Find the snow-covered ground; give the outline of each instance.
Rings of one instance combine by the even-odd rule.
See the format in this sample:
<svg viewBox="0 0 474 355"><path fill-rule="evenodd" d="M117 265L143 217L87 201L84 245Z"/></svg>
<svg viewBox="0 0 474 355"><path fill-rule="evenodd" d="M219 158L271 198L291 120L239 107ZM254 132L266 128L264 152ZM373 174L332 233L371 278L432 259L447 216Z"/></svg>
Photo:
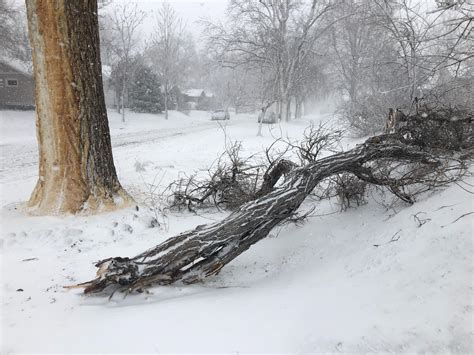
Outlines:
<svg viewBox="0 0 474 355"><path fill-rule="evenodd" d="M376 194L365 206L343 212L331 201L319 204L316 216L301 226L289 225L279 228L223 269L220 274L199 285L189 286L153 287L150 293L124 297L118 293L110 300L98 297L84 297L79 290L66 290L62 287L91 279L96 271L93 262L111 256L131 256L180 232L222 217L225 213L168 213L166 217L160 216L161 227L151 228L150 223L154 213L143 206L93 216L29 217L22 209L22 203L28 199L37 177L37 156L33 112L0 111L1 138L1 264L2 268L1 347L3 353L30 352L118 352L122 353L141 352L332 352L473 352L473 227L471 215L455 220L473 209L472 196L456 185L435 194L427 195L411 207L398 204L392 209L384 208ZM256 117L249 115L235 116L228 122L212 122L207 113L193 112L188 116L173 112L167 122L162 116L130 113L123 124L119 114L109 112L116 167L122 184L140 201L144 201L151 182L164 187L181 173L191 173L208 167L225 148L226 140L240 140L249 155L266 147L278 137L298 138L311 120L320 121L322 117L310 117L292 123L265 127L263 137L257 137ZM427 221L420 227L414 214Z"/></svg>

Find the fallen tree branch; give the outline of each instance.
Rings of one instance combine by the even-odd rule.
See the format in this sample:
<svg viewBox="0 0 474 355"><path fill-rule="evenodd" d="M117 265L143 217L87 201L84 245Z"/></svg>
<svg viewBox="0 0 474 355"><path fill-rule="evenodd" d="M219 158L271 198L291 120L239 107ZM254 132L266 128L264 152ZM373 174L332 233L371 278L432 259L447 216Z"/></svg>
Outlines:
<svg viewBox="0 0 474 355"><path fill-rule="evenodd" d="M282 176L288 174L291 170L297 166L296 164L290 161L285 159L280 159L276 165L271 168L268 172L264 174L263 182L260 188L256 193L256 197L260 197L265 195L271 191Z"/></svg>
<svg viewBox="0 0 474 355"><path fill-rule="evenodd" d="M195 283L209 276L217 274L224 266L249 248L253 244L266 237L273 228L293 215L305 199L321 181L333 175L346 172L354 174L372 183L392 184L399 185L417 182L392 179L378 180L369 169L374 163L391 161L395 162L406 161L426 166L426 171L432 171L443 164L439 159L415 146L405 145L398 140L395 135L384 135L376 139L371 139L351 150L335 154L295 169L288 173L284 183L274 188L264 195L243 205L222 221L211 224L198 226L194 229L180 234L132 258L116 257L106 259L97 263L98 270L96 279L74 286L85 288L84 293L104 291L110 285L114 290L121 287L128 292L141 289L153 284L166 285L179 281L186 283Z"/></svg>

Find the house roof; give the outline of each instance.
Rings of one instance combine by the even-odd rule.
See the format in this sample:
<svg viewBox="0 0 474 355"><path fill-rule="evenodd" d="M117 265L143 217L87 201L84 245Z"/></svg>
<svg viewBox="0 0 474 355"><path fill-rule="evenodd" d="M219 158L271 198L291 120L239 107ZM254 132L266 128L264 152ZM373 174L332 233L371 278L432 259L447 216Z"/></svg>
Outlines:
<svg viewBox="0 0 474 355"><path fill-rule="evenodd" d="M204 93L205 96L207 97L211 97L215 96L210 92L207 92L203 89L189 89L182 92L186 95L190 97L199 97Z"/></svg>
<svg viewBox="0 0 474 355"><path fill-rule="evenodd" d="M32 76L33 67L33 63L25 63L16 59L12 59L0 56L0 65L8 67L11 71L15 71L30 77ZM107 78L110 78L111 73L113 68L107 65L102 65L102 75Z"/></svg>
<svg viewBox="0 0 474 355"><path fill-rule="evenodd" d="M32 63L26 63L21 61L17 59L8 58L0 56L0 64L2 64L7 67L12 71L18 72L24 75L31 77L32 75Z"/></svg>
<svg viewBox="0 0 474 355"><path fill-rule="evenodd" d="M200 97L204 91L203 89L189 89L184 91L184 94L191 97Z"/></svg>

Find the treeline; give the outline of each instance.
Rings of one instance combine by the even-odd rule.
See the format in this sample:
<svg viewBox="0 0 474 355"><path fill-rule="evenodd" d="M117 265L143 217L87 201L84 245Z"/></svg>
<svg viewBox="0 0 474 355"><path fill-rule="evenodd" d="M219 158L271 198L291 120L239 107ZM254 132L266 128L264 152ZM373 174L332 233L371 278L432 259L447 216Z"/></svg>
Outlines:
<svg viewBox="0 0 474 355"><path fill-rule="evenodd" d="M365 0L321 1L274 0L270 1L232 0L229 5L228 17L225 23L208 23L208 49L227 76L241 78L235 84L235 92L244 90L260 100L261 107L274 102L281 119L288 119L301 116L305 103L329 93L335 96L344 119L355 132L362 134L372 133L381 129L388 107L412 112L418 105L454 105L472 111L474 60L473 20L474 6L471 2L459 0L429 2L410 0Z"/></svg>
<svg viewBox="0 0 474 355"><path fill-rule="evenodd" d="M165 112L166 118L168 109L189 110L189 106L184 99L183 90L199 88L214 93L214 107L233 108L238 112L268 108L284 121L300 117L319 102L331 98L343 119L353 131L359 134L369 134L380 130L389 107L410 114L422 105L454 107L473 112L474 53L473 26L474 3L462 0L437 0L433 2L414 0L259 0L229 0L226 19L204 22L205 32L191 34L176 11L167 3L160 4L152 20L152 31L143 34L141 27L146 14L134 3L116 4L110 1L100 1L99 19L101 30L101 50L103 64L110 69L106 79L114 91L119 111L125 106L140 112ZM20 8L5 0L0 0L0 42L2 52L28 62L30 54ZM202 104L199 108L210 109L211 105ZM198 49L197 42L206 44Z"/></svg>

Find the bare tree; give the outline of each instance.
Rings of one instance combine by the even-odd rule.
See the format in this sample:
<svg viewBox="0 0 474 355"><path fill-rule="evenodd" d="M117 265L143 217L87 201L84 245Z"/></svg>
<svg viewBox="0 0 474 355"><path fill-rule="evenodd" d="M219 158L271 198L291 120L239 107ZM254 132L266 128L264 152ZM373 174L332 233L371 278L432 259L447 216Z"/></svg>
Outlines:
<svg viewBox="0 0 474 355"><path fill-rule="evenodd" d="M217 60L228 66L259 66L267 69L278 84L274 99L278 104L278 111L282 119L289 119L291 97L295 88L295 81L301 68L305 66L318 38L325 28L322 21L333 8L333 1L318 1L314 0L309 3L292 0L260 0L259 2L247 0L233 0L229 7L229 25L217 24L208 24L210 34L208 41L212 47Z"/></svg>
<svg viewBox="0 0 474 355"><path fill-rule="evenodd" d="M14 6L12 2L5 0L0 0L0 49L7 50L13 46L15 41L14 36L12 29L17 14L17 10Z"/></svg>
<svg viewBox="0 0 474 355"><path fill-rule="evenodd" d="M17 6L16 7L14 2L9 0L0 0L0 54L7 57L23 62L27 66L31 66L31 49L29 45L26 20L26 15L24 9Z"/></svg>
<svg viewBox="0 0 474 355"><path fill-rule="evenodd" d="M348 0L337 4L334 16L341 19L338 26L334 26L327 39L331 49L332 62L335 72L337 86L343 94L343 103L344 115L353 130L363 135L376 133L382 129L384 112L391 107L409 111L418 109L421 98L440 101L443 91L447 93L457 92L461 98L469 96L469 59L469 40L472 27L467 4L462 1L454 1L452 5L435 7L435 3L406 0L376 0L372 2L357 0ZM450 106L460 100L452 100L453 94L445 101ZM442 90L440 84L446 86Z"/></svg>
<svg viewBox="0 0 474 355"><path fill-rule="evenodd" d="M129 203L131 199L119 183L114 165L102 83L98 25L96 1L73 1L59 0L55 2L32 0L26 2L30 40L33 51L36 105L37 135L39 146L39 178L28 204L34 213L47 214L75 213L79 211L94 211L112 208Z"/></svg>
<svg viewBox="0 0 474 355"><path fill-rule="evenodd" d="M474 19L474 4L472 1L456 0L450 1L442 0L437 0L438 8L429 13L434 14L440 13L441 20L439 25L438 34L433 36L432 40L440 40L444 42L445 46L438 55L438 62L435 68L441 68L454 67L456 76L460 70L461 71L467 67L472 68L474 60L474 54L472 50L474 43L473 29Z"/></svg>
<svg viewBox="0 0 474 355"><path fill-rule="evenodd" d="M168 119L169 97L171 88L179 83L185 69L182 62L185 58L185 38L185 26L182 20L170 4L166 2L164 2L158 12L155 22L155 26L151 41L151 46L148 51L151 54L153 65L161 78L164 91L164 99L165 119Z"/></svg>
<svg viewBox="0 0 474 355"><path fill-rule="evenodd" d="M128 83L131 76L131 67L130 63L134 52L138 44L138 33L139 27L146 15L143 11L139 10L137 4L126 3L114 7L111 19L112 32L114 33L112 40L112 46L117 61L115 66L119 73L121 87L120 94L120 103L122 114L122 121L125 122L125 102L128 92Z"/></svg>
<svg viewBox="0 0 474 355"><path fill-rule="evenodd" d="M217 101L220 106L225 108L234 107L237 115L240 112L249 110L252 111L257 107L262 76L258 69L241 67L235 68L222 67L221 64L211 60L205 64L208 67L202 85L205 86L215 94Z"/></svg>
<svg viewBox="0 0 474 355"><path fill-rule="evenodd" d="M408 100L408 106L415 99L413 98L422 96L419 90L423 83L422 79L425 68L423 55L426 48L426 39L430 30L434 24L422 15L421 3L414 4L411 0L403 0L396 2L384 0L376 3L381 11L382 15L380 23L384 26L392 38L398 45L400 62L404 69L406 79L405 84L399 89L404 91L408 89L409 95L406 96Z"/></svg>
<svg viewBox="0 0 474 355"><path fill-rule="evenodd" d="M463 1L458 1L442 2L438 2L438 8L434 9L432 5L412 0L376 0L375 2L382 13L380 21L399 48L399 62L403 67L405 75L405 85L397 89L402 91L409 90L407 107L411 106L415 99L423 96L423 88L438 72L443 67L457 64L472 57L472 51L467 50L456 51L471 39L473 18L472 13L474 7ZM442 49L443 41L447 45ZM448 39L451 34L454 38Z"/></svg>
<svg viewBox="0 0 474 355"><path fill-rule="evenodd" d="M301 118L305 109L305 102L314 98L327 98L336 85L330 82L327 68L329 65L327 58L329 57L327 47L323 45L324 50L318 50L318 52L308 56L305 65L300 67L295 73L294 86L292 93L294 100L294 118Z"/></svg>
<svg viewBox="0 0 474 355"><path fill-rule="evenodd" d="M371 19L371 4L362 2L355 0L341 2L337 7L335 15L344 17L339 26L335 26L331 29L330 36L331 53L334 60L333 62L338 74L338 82L337 86L347 95L350 103L349 111L352 113L354 104L358 101L358 97L365 94L362 85L369 71L369 67L374 64L373 58L377 44L380 40L380 33Z"/></svg>

